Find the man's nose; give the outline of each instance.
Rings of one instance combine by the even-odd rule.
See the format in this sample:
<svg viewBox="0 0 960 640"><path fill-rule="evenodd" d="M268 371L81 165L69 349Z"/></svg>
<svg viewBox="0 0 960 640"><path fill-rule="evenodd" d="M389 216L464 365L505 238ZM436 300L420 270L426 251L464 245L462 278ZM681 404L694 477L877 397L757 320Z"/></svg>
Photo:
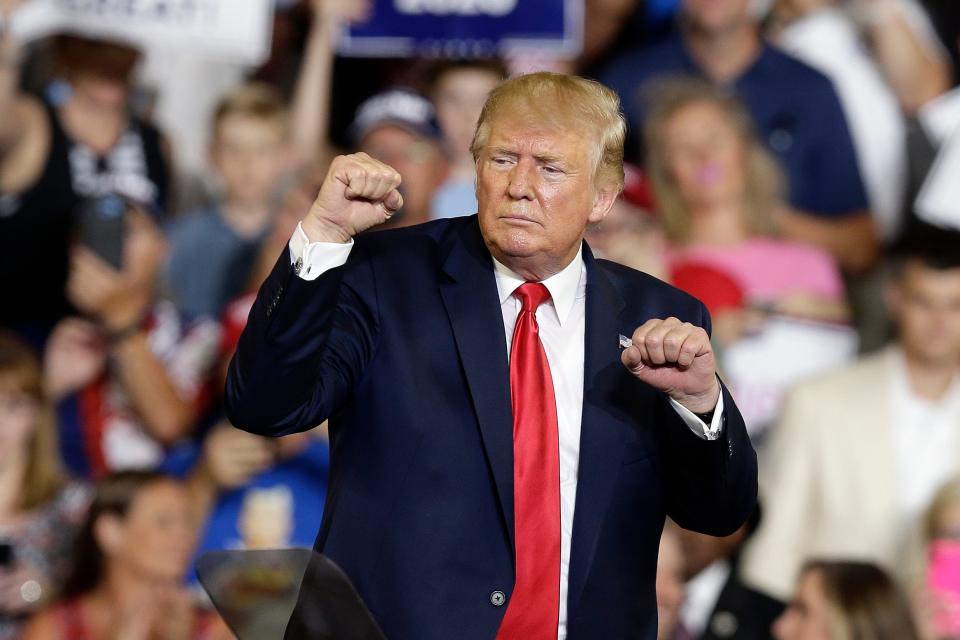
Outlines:
<svg viewBox="0 0 960 640"><path fill-rule="evenodd" d="M535 170L534 163L521 158L511 170L509 175L508 194L512 199L520 200L525 199L533 199L533 185L534 175L530 173Z"/></svg>

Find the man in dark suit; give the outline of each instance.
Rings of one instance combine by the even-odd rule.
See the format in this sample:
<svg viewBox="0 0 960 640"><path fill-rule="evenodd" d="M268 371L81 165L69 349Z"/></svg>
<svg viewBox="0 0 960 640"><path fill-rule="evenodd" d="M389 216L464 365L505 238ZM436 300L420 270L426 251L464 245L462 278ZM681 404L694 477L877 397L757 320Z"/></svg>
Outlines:
<svg viewBox="0 0 960 640"><path fill-rule="evenodd" d="M226 381L229 416L238 427L271 436L297 432L330 418L331 458L330 492L316 547L342 566L389 638L450 639L655 638L656 631L655 578L659 536L667 513L681 526L720 536L731 533L751 514L756 496L756 459L739 412L715 373L707 310L700 302L645 274L593 258L583 239L586 226L601 222L622 188L624 124L615 94L595 82L546 73L516 77L492 91L478 124L473 147L480 214L386 232L357 235L389 218L402 204L399 174L364 153L335 159L315 201L258 296ZM311 602L322 596L305 581L287 636L311 638Z"/></svg>

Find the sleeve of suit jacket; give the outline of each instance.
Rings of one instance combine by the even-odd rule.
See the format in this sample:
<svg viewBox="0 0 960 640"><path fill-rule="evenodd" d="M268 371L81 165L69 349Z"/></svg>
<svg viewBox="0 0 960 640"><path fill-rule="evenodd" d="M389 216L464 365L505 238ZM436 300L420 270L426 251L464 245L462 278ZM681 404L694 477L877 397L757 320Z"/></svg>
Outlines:
<svg viewBox="0 0 960 640"><path fill-rule="evenodd" d="M235 426L254 433L276 436L307 430L318 425L335 413L346 401L375 349L379 333L373 272L368 261L363 259L364 248L354 246L347 264L329 270L311 282L296 276L290 263L289 248L285 249L258 293L228 372L225 395L228 416Z"/></svg>
<svg viewBox="0 0 960 640"><path fill-rule="evenodd" d="M664 469L667 485L666 498L668 515L681 527L714 536L724 536L732 534L748 519L755 507L757 492L757 461L742 417L726 386L721 382L724 407L724 422L720 437L711 441L693 434L663 394L659 419L662 428L658 429L661 449L665 452ZM710 315L702 303L698 302L700 318L689 318L711 334Z"/></svg>

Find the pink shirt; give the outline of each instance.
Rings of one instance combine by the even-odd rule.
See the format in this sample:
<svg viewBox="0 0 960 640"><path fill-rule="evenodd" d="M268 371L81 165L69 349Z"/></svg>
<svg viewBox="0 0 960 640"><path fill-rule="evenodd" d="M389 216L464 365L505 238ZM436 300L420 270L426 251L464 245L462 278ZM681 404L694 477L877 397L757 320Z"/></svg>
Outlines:
<svg viewBox="0 0 960 640"><path fill-rule="evenodd" d="M691 261L711 266L725 272L736 280L742 289L746 300L751 303L771 303L795 293L811 294L831 300L842 300L844 296L844 287L839 271L831 256L820 249L809 245L773 238L755 237L736 246L724 247L702 245L691 245L685 248L668 250L667 261L670 267Z"/></svg>

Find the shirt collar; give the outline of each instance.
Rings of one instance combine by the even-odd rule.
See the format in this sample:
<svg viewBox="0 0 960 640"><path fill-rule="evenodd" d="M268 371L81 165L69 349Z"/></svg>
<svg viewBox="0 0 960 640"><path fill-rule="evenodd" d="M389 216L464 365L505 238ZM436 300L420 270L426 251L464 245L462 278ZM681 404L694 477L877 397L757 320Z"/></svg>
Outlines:
<svg viewBox="0 0 960 640"><path fill-rule="evenodd" d="M543 285L548 289L560 326L564 324L573 308L580 283L584 265L581 245L574 259L559 272L542 281ZM505 303L517 288L526 282L524 279L494 258L496 282L501 305Z"/></svg>

